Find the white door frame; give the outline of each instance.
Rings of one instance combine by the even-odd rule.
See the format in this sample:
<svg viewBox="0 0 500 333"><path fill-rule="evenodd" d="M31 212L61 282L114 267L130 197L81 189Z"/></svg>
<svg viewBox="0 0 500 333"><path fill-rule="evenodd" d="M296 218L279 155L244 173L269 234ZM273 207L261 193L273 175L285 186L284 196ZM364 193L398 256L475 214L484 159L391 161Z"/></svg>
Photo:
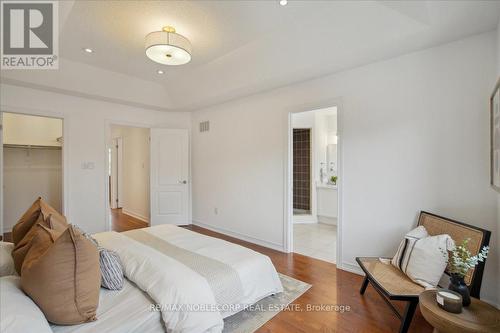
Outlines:
<svg viewBox="0 0 500 333"><path fill-rule="evenodd" d="M116 138L111 138L111 146L107 148L111 149L111 172L110 176L111 180L111 190L110 188L111 196L111 205L110 203L111 208L121 208L122 192L121 194L122 186L122 165L123 149L122 144L123 140L121 136ZM113 165L113 161L115 161L116 166Z"/></svg>
<svg viewBox="0 0 500 333"><path fill-rule="evenodd" d="M104 172L105 196L105 208L104 217L106 224L106 231L112 230L111 226L110 205L108 198L109 198L109 190L110 192L108 177L109 163L108 148L111 137L111 125L125 126L145 128L151 129L152 128L160 128L151 123L132 122L124 121L117 119L105 119L105 126L104 158L105 164ZM188 214L188 222L191 223L192 219L192 182L189 182L189 186L188 191L189 191ZM189 151L188 153L189 179L191 179L191 128L181 128L188 130L189 145L188 147ZM176 129L180 129L180 127L165 127L163 128Z"/></svg>
<svg viewBox="0 0 500 333"><path fill-rule="evenodd" d="M284 224L284 251L288 253L293 252L293 195L292 191L293 179L293 137L292 114L301 112L318 110L333 107L337 107L337 134L338 138L337 147L337 171L338 179L337 186L338 196L337 241L336 264L338 268L342 268L342 248L343 230L342 226L343 222L343 187L344 183L343 174L343 109L341 98L336 98L318 104L304 105L294 108L286 114L286 130L285 169L285 183Z"/></svg>
<svg viewBox="0 0 500 333"><path fill-rule="evenodd" d="M3 113L10 113L44 117L61 119L63 128L62 163L62 214L70 218L69 199L69 158L68 149L70 141L69 128L69 120L65 113L48 110L25 108L15 107L2 104L0 106L0 111L3 119ZM0 233L3 233L4 229L3 220L3 144L0 148L2 156L0 166L0 177L2 177L0 192L1 203L0 204Z"/></svg>

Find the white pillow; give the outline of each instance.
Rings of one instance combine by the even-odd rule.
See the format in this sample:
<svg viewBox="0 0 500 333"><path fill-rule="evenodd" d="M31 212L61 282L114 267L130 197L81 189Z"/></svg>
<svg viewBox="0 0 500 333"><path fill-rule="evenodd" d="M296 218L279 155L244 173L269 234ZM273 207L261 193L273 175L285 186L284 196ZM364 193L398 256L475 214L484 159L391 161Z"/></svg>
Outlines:
<svg viewBox="0 0 500 333"><path fill-rule="evenodd" d="M53 333L43 313L38 307L20 288L20 277L13 276L0 277L0 332L5 333L35 332L40 333Z"/></svg>
<svg viewBox="0 0 500 333"><path fill-rule="evenodd" d="M446 268L448 260L448 252L454 248L454 243L450 236L446 234L433 236L429 236L424 227L420 226L406 235L391 263L407 275L412 280L416 283L426 288L433 288L437 286Z"/></svg>
<svg viewBox="0 0 500 333"><path fill-rule="evenodd" d="M15 271L13 259L11 253L14 247L14 244L12 243L0 241L0 277L6 276L9 275L17 275L17 272Z"/></svg>

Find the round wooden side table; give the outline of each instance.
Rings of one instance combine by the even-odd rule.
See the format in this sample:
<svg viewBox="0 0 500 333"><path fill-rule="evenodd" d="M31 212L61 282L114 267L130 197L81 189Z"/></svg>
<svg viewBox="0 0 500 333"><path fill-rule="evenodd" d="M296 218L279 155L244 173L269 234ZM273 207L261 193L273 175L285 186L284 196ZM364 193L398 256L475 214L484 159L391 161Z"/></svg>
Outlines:
<svg viewBox="0 0 500 333"><path fill-rule="evenodd" d="M475 298L471 298L471 303L468 307L464 307L461 313L456 314L445 311L438 306L436 300L436 290L428 290L420 294L419 299L420 309L423 316L434 328L434 333L438 332L443 333L471 332L496 333L500 333L500 310L486 303Z"/></svg>

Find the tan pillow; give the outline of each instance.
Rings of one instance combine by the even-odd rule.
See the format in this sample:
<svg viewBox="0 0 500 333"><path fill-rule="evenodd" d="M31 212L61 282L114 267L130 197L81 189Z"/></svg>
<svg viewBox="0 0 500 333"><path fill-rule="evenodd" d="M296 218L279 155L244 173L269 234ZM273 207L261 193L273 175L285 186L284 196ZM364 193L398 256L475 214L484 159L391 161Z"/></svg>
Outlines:
<svg viewBox="0 0 500 333"><path fill-rule="evenodd" d="M12 239L14 244L17 245L24 237L29 231L36 223L40 214L43 215L43 219L46 220L50 214L53 216L53 220L59 224L67 225L66 218L49 205L40 197L39 197L23 215L19 220L17 224L13 226L12 233Z"/></svg>
<svg viewBox="0 0 500 333"><path fill-rule="evenodd" d="M32 245L26 256L22 269L21 280L21 287L40 308L50 322L61 325L77 324L96 320L96 311L99 299L100 280L99 256L96 246L71 225L54 241L56 231L40 226L45 231L39 233L33 238Z"/></svg>
<svg viewBox="0 0 500 333"><path fill-rule="evenodd" d="M21 274L21 270L25 257L29 250L32 245L32 239L38 234L41 228L37 228L37 224L38 225L42 226L59 231L59 234L67 228L68 224L56 218L55 219L53 215L49 215L45 220L43 214L39 214L37 220L31 228L19 242L15 246L12 252L12 257L14 262L14 266L18 274Z"/></svg>

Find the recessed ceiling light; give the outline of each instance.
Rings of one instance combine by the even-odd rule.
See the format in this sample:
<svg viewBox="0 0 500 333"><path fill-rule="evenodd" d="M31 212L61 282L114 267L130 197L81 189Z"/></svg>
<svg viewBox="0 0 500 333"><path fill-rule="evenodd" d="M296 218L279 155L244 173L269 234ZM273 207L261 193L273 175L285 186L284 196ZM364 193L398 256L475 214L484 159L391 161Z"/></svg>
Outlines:
<svg viewBox="0 0 500 333"><path fill-rule="evenodd" d="M162 74L164 74L164 71L162 70L158 70L157 73L161 75Z"/></svg>
<svg viewBox="0 0 500 333"><path fill-rule="evenodd" d="M288 2L287 0L280 0L279 2L281 6L286 6Z"/></svg>
<svg viewBox="0 0 500 333"><path fill-rule="evenodd" d="M87 53L93 53L94 52L93 49L87 48L83 48L83 51Z"/></svg>

